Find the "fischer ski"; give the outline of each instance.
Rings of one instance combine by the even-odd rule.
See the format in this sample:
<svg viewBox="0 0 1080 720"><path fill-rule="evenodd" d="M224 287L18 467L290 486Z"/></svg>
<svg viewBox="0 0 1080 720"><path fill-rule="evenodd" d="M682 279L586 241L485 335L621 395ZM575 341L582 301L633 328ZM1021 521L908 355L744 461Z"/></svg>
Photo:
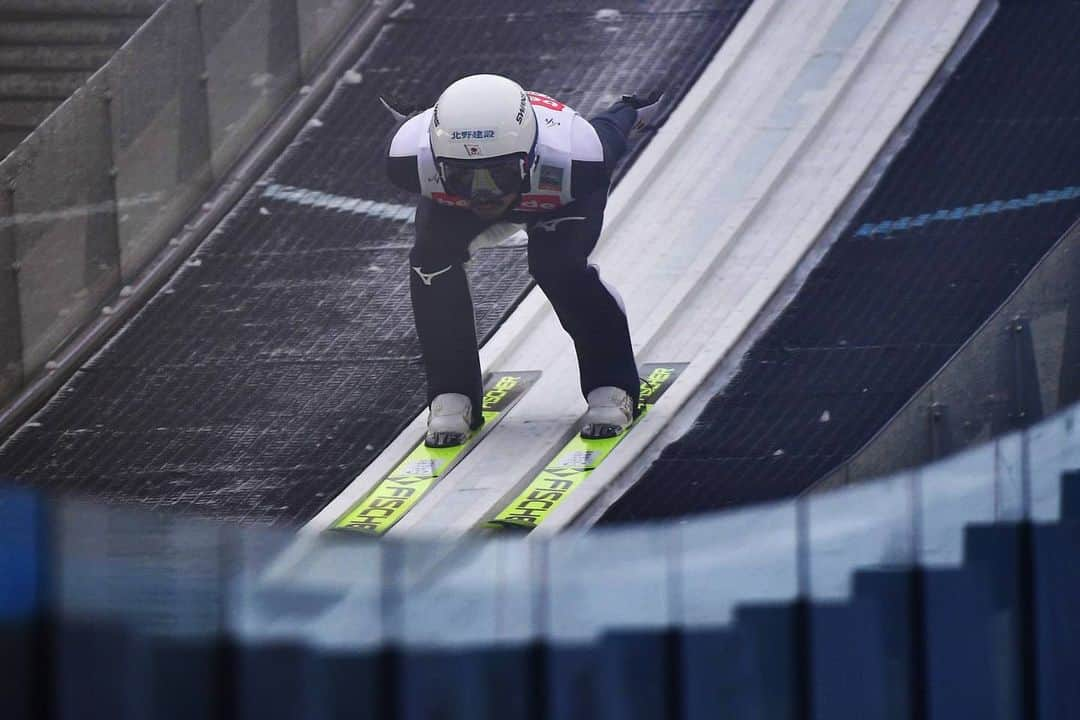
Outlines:
<svg viewBox="0 0 1080 720"><path fill-rule="evenodd" d="M444 448L430 448L421 440L403 460L399 463L362 499L331 525L331 529L377 536L384 534L406 514L435 484L445 474L474 448L478 443L541 376L541 371L493 373L485 386L482 405L485 422L463 445Z"/></svg>
<svg viewBox="0 0 1080 720"><path fill-rule="evenodd" d="M586 439L577 434L555 455L525 489L492 518L481 525L481 529L528 532L537 527L568 494L583 483L645 415L688 365L688 363L646 363L639 368L645 375L641 385L638 418L621 434L613 438L599 439Z"/></svg>

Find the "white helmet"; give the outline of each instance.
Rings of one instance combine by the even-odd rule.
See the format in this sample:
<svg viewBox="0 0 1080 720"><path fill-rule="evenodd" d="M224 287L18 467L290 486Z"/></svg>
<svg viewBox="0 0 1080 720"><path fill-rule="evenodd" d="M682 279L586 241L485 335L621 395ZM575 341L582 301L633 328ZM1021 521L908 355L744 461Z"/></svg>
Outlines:
<svg viewBox="0 0 1080 720"><path fill-rule="evenodd" d="M504 77L484 74L465 77L448 86L436 103L429 128L430 145L442 181L448 193L467 196L466 186L472 187L472 175L479 169L486 169L485 182L493 182L503 194L528 191L530 174L534 170L538 124L528 96L520 85Z"/></svg>

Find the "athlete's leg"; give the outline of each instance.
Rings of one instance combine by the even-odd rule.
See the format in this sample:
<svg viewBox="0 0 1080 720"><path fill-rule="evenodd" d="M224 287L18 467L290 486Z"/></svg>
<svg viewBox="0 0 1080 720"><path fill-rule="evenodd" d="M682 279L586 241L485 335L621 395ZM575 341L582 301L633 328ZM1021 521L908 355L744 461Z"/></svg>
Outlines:
<svg viewBox="0 0 1080 720"><path fill-rule="evenodd" d="M438 394L458 393L468 396L472 402L474 427L482 423L481 399L482 383L471 294L463 265L468 259L468 243L489 224L467 211L441 206L430 200L421 197L416 212L416 241L410 254L410 287L413 310L426 372L429 404Z"/></svg>
<svg viewBox="0 0 1080 720"><path fill-rule="evenodd" d="M596 244L602 225L606 194L606 188L570 204L555 217L534 225L529 231L529 270L551 302L562 325L574 341L577 354L583 395L598 387L613 386L624 389L637 404L640 383L633 355L627 318L618 294L603 282L596 267L588 263L588 256Z"/></svg>

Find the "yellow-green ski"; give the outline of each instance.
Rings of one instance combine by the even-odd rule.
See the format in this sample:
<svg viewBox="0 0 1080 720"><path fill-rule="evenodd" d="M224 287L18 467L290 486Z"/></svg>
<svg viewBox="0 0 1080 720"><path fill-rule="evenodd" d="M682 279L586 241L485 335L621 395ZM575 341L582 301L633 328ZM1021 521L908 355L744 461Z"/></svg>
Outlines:
<svg viewBox="0 0 1080 720"><path fill-rule="evenodd" d="M453 466L459 462L540 377L540 371L494 373L488 381L483 398L484 425L462 445L448 448L429 448L421 440L405 458L362 499L332 525L331 529L377 536L384 534L408 512Z"/></svg>
<svg viewBox="0 0 1080 720"><path fill-rule="evenodd" d="M688 363L649 363L640 367L645 376L640 389L640 412L636 422L615 438L592 440L576 435L565 445L523 491L493 517L481 525L482 529L528 532L539 525L574 489L579 487L634 427L686 367Z"/></svg>

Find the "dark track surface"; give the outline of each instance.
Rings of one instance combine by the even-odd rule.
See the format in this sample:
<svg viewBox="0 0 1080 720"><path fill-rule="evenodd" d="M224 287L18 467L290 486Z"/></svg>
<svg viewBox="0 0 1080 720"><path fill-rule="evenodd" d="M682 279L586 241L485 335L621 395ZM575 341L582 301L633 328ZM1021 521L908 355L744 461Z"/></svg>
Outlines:
<svg viewBox="0 0 1080 720"><path fill-rule="evenodd" d="M1004 2L856 217L812 273L791 304L746 355L733 381L713 399L688 433L666 448L644 477L604 515L605 523L669 517L794 495L856 451L913 395L1009 294L1080 213L1080 191L1063 189L1080 187L1080 2Z"/></svg>
<svg viewBox="0 0 1080 720"><path fill-rule="evenodd" d="M315 515L424 407L423 380L408 298L406 258L412 231L407 222L259 197L265 188L255 188L170 283L104 351L79 371L44 411L0 449L0 472L32 486L255 524L302 522ZM611 0L544 3L541 16L530 1L457 0L419 3L390 22L357 66L363 82L341 86L318 115L321 126L309 126L264 181L367 200L411 204L413 199L392 189L384 177L382 149L392 121L374 99L381 92L415 104L430 104L450 81L473 72L498 72L566 101L585 115L600 110L624 92L665 84L671 98L681 97L731 30L751 0ZM489 335L529 286L524 248L501 248L479 252L470 271L481 337Z"/></svg>

